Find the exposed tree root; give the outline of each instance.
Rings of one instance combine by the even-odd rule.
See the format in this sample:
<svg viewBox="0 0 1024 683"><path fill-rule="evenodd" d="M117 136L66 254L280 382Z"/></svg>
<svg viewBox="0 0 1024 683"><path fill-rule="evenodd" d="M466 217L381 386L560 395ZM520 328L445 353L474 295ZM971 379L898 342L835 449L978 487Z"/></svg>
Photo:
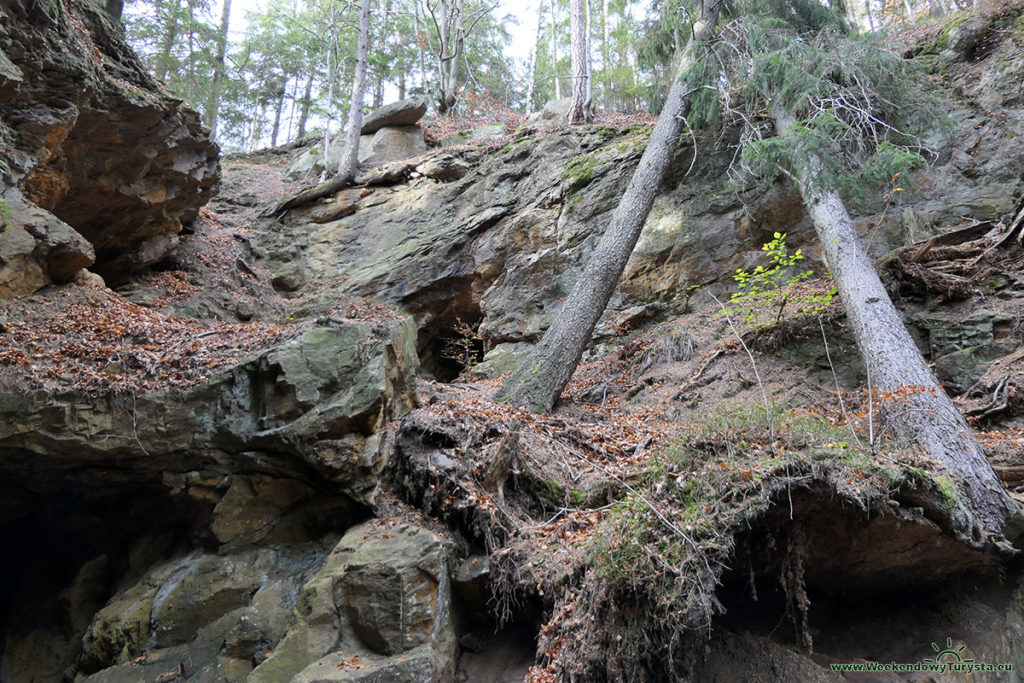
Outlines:
<svg viewBox="0 0 1024 683"><path fill-rule="evenodd" d="M694 676L723 616L758 609L776 624L781 642L795 643L797 659L815 647L814 632L834 601L851 592L866 596L943 584L955 576L996 576L1006 556L1000 548L972 539L969 524L956 517L956 489L934 464L895 454L884 460L844 443L808 441L796 427L782 428L776 456L765 450L763 421L695 433L684 444L652 457L632 475L615 475L564 439L549 441L523 426L507 429L475 420L433 420L420 410L398 428L393 467L399 490L408 501L445 521L466 539L466 545L487 551L497 620L514 621L524 605L540 605L544 613L534 680L675 680ZM573 426L556 417L548 421L571 431Z"/></svg>

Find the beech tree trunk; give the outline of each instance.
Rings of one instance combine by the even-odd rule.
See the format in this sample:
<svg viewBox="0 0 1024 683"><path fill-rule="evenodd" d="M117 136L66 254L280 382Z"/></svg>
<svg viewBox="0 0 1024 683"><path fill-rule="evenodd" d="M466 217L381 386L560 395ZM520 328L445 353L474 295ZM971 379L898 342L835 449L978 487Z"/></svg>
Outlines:
<svg viewBox="0 0 1024 683"><path fill-rule="evenodd" d="M575 125L591 121L592 117L588 104L589 79L588 66L588 51L587 28L584 13L584 0L571 0L570 9L572 88L572 100L568 115L569 123Z"/></svg>
<svg viewBox="0 0 1024 683"><path fill-rule="evenodd" d="M571 377L617 284L640 235L666 168L675 151L692 103L690 83L683 77L695 62L705 56L707 42L717 27L719 0L705 0L703 18L694 24L694 36L680 60L676 78L641 159L607 229L554 321L534 351L515 370L498 392L499 400L528 407L537 412L550 411Z"/></svg>
<svg viewBox="0 0 1024 683"><path fill-rule="evenodd" d="M360 19L355 68L349 112L348 123L345 133L345 142L339 165L339 169L334 181L343 184L351 183L358 171L358 154L360 134L362 125L362 106L365 93L367 62L369 47L370 0L361 0Z"/></svg>
<svg viewBox="0 0 1024 683"><path fill-rule="evenodd" d="M953 477L973 520L966 520L966 526L998 538L1006 538L1020 522L1017 506L994 471L966 422L935 377L896 310L860 240L840 196L835 190L819 187L816 177L824 164L812 152L797 170L799 189L813 222L844 307L848 321L869 374L870 391L891 392L896 398L886 408L887 418L896 435L907 438L919 446L925 455L942 463ZM792 113L776 110L773 114L780 135L796 123Z"/></svg>

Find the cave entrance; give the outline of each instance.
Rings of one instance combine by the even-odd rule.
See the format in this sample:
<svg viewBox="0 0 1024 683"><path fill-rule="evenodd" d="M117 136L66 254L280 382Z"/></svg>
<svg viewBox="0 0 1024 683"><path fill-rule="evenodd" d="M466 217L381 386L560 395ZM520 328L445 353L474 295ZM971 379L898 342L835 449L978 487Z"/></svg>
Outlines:
<svg viewBox="0 0 1024 683"><path fill-rule="evenodd" d="M455 327L442 329L437 332L430 341L424 360L425 364L437 380L446 383L455 381L466 370L482 361L484 353L484 342L477 330L479 322L473 327L459 320Z"/></svg>
<svg viewBox="0 0 1024 683"><path fill-rule="evenodd" d="M421 368L440 382L449 383L455 381L467 369L482 361L487 348L485 340L480 331L483 314L479 305L480 285L474 278L455 278L437 284L435 288L426 292L421 292L412 300L406 302L409 309L415 314L419 328L417 346Z"/></svg>
<svg viewBox="0 0 1024 683"><path fill-rule="evenodd" d="M991 606L1002 603L1005 614L1012 612L1012 586L1001 580L996 560L959 542L916 512L867 510L805 490L792 492L792 509L785 499L737 535L731 569L723 575L717 596L725 611L715 618L711 651L702 674L709 680L741 680L771 659L790 669L791 680L809 679L808 667L859 661L914 663L932 655L931 644L951 637L981 651L994 649L989 627L976 628L997 618ZM737 652L751 662L737 666Z"/></svg>
<svg viewBox="0 0 1024 683"><path fill-rule="evenodd" d="M94 614L105 605L118 585L138 577L152 562L188 545L192 528L189 510L183 509L158 481L139 482L131 489L118 480L119 472L79 472L68 475L66 484L41 491L19 490L16 494L19 505L8 510L0 522L0 545L11 552L11 560L0 565L0 680L63 680L65 673L77 665L82 637Z"/></svg>

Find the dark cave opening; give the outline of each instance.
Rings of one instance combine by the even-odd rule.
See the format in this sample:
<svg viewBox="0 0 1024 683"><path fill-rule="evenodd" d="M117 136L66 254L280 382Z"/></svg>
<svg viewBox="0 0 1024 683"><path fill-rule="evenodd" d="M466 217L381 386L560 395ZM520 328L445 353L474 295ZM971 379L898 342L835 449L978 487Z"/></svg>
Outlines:
<svg viewBox="0 0 1024 683"><path fill-rule="evenodd" d="M179 504L158 481L123 487L94 472L82 479L81 472L67 476L62 484L39 491L20 491L18 508L7 511L0 525L0 546L6 548L8 560L0 568L0 679L4 679L3 667L24 667L26 662L44 678L51 675L58 681L63 672L76 665L82 639L95 613L105 605L116 589L141 576L154 562L196 542L195 527L210 511ZM45 661L39 659L40 643L47 643Z"/></svg>
<svg viewBox="0 0 1024 683"><path fill-rule="evenodd" d="M724 575L716 595L725 611L713 620L713 653L707 658L712 668L728 667L729 658L744 648L781 647L820 666L849 661L915 662L929 656L932 643L951 638L980 652L995 647L988 634L992 626L975 627L1012 610L1014 586L1003 581L994 559L962 544L924 518L896 509L878 513L804 492L793 492L792 518L788 502L776 506L738 535L730 570ZM708 680L733 680L717 671Z"/></svg>
<svg viewBox="0 0 1024 683"><path fill-rule="evenodd" d="M485 341L479 331L483 315L474 301L463 301L461 306L454 305L442 315L435 318L420 328L417 346L422 368L440 382L449 383L457 380L465 370L482 361L486 350Z"/></svg>
<svg viewBox="0 0 1024 683"><path fill-rule="evenodd" d="M425 354L422 358L425 366L438 381L448 383L455 381L464 371L482 361L484 353L484 341L475 332L467 334L456 329L442 329L430 341Z"/></svg>

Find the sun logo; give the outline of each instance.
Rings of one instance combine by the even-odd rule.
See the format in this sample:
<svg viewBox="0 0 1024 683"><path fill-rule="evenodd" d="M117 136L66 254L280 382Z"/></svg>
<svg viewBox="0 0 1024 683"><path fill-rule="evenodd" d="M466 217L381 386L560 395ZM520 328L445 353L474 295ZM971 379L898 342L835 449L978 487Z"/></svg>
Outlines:
<svg viewBox="0 0 1024 683"><path fill-rule="evenodd" d="M947 637L945 645L945 649L940 649L939 645L933 642L931 645L932 649L937 653L934 658L924 659L923 662L928 663L938 663L947 655L955 658L956 663L972 663L974 659L965 659L959 654L966 650L966 644L961 644L955 649L953 649L953 642L951 637ZM946 660L948 662L954 660Z"/></svg>

